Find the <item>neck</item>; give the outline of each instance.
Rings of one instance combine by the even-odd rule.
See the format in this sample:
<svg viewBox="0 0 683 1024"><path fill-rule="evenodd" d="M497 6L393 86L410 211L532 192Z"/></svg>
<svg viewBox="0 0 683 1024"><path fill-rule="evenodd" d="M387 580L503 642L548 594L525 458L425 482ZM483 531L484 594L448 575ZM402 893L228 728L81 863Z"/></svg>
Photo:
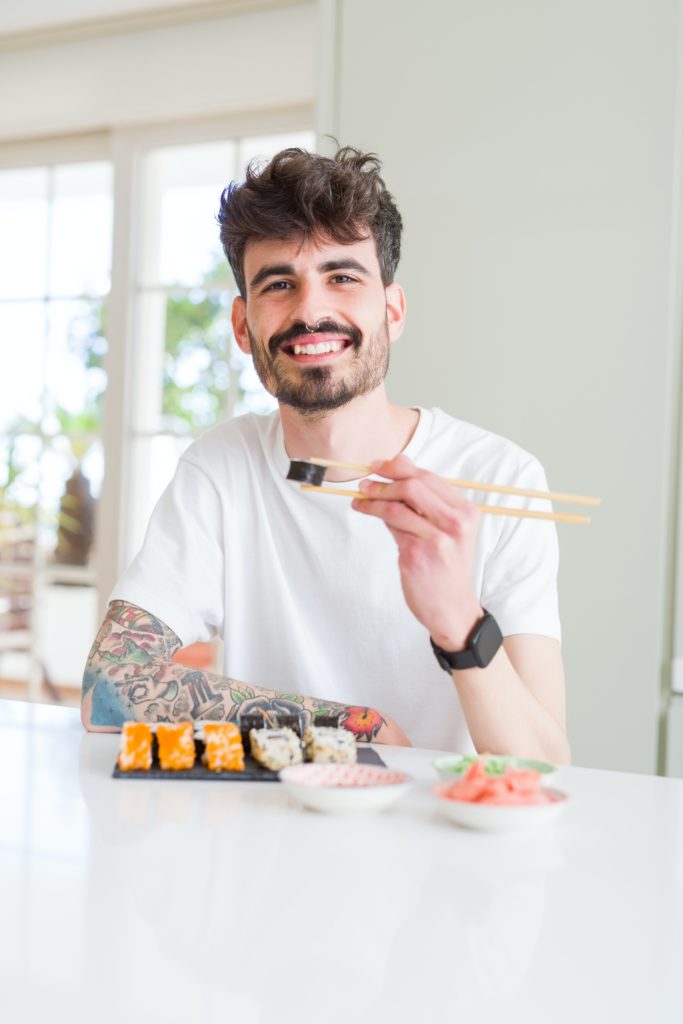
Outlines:
<svg viewBox="0 0 683 1024"><path fill-rule="evenodd" d="M388 459L400 453L408 443L418 423L419 415L416 410L390 404L383 385L374 391L355 399L347 405L315 417L306 417L291 407L280 405L280 413L283 429L285 448L289 458L304 460L315 457L365 464L377 459ZM328 481L338 481L358 478L358 472L329 468L325 474Z"/></svg>

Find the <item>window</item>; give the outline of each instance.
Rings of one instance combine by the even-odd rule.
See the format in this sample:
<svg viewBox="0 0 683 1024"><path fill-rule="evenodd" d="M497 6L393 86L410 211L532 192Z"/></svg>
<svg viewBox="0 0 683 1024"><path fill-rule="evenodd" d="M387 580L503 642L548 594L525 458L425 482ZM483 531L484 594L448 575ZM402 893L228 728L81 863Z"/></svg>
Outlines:
<svg viewBox="0 0 683 1024"><path fill-rule="evenodd" d="M48 628L38 631L39 620L54 621L54 607L69 608L76 619L62 625L77 638L80 621L92 619L96 605L90 559L94 537L95 506L102 482L104 461L101 439L101 399L106 386L104 320L104 300L110 285L112 222L112 166L107 160L0 170L0 342L3 368L0 382L0 674L59 681L65 661L72 671L72 654L63 629L56 630L51 651L44 646Z"/></svg>
<svg viewBox="0 0 683 1024"><path fill-rule="evenodd" d="M315 137L281 115L234 122L115 132L93 141L94 155L65 158L27 160L23 166L3 167L0 147L0 342L0 680L15 679L23 688L19 695L77 701L83 664L114 581L140 545L151 509L172 474L179 455L194 438L225 417L275 407L231 337L229 312L236 289L221 249L215 217L221 191L229 181L241 178L248 160L268 157L288 145L313 146Z"/></svg>

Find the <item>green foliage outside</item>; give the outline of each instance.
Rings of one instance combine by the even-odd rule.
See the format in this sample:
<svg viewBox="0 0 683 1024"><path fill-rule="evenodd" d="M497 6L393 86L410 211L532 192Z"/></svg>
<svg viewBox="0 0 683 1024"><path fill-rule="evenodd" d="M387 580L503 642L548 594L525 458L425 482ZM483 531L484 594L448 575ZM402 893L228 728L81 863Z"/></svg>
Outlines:
<svg viewBox="0 0 683 1024"><path fill-rule="evenodd" d="M17 417L9 426L5 435L4 471L5 483L0 489L0 510L10 522L25 524L35 522L36 510L31 497L34 490L27 481L35 471L35 448L45 448L42 440L43 432L51 438L67 437L74 462L78 464L94 440L100 435L102 419L102 400L106 385L104 363L107 347L105 336L105 306L100 300L92 300L83 312L74 318L69 327L68 347L79 359L86 371L87 390L81 410L74 412L57 403L51 408L49 417L41 420L31 420L24 416ZM28 445L32 436L41 441Z"/></svg>
<svg viewBox="0 0 683 1024"><path fill-rule="evenodd" d="M223 417L230 376L229 282L226 262L222 257L206 275L198 288L169 295L166 304L166 334L163 364L161 431L184 435L201 433ZM35 467L35 459L22 456L26 435L68 437L74 465L78 465L95 439L100 438L102 427L102 404L106 386L104 367L106 352L106 307L100 300L93 300L88 309L73 320L69 328L68 346L84 367L87 385L82 408L76 413L57 404L44 422L18 417L5 432L5 451L0 456L4 465L4 485L0 487L0 511L11 511L13 518L21 522L34 522L35 510L26 498L30 489L20 486Z"/></svg>
<svg viewBox="0 0 683 1024"><path fill-rule="evenodd" d="M204 277L201 288L168 296L166 307L166 331L162 401L163 429L175 434L193 434L201 432L219 421L223 415L230 376L228 284L225 259L221 259Z"/></svg>

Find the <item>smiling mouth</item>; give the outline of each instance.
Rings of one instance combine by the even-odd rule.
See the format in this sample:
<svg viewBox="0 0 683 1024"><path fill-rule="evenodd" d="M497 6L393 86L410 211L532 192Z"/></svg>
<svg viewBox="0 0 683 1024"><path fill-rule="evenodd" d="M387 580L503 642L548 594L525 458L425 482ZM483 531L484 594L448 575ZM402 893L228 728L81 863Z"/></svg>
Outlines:
<svg viewBox="0 0 683 1024"><path fill-rule="evenodd" d="M281 351L296 362L317 362L330 360L354 345L352 339L347 337L314 335L301 336L281 346Z"/></svg>

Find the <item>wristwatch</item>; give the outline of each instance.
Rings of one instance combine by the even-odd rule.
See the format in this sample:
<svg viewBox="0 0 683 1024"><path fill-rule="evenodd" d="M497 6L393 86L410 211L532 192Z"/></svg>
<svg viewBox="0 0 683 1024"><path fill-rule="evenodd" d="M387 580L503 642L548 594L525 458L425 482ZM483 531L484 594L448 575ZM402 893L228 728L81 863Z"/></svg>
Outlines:
<svg viewBox="0 0 683 1024"><path fill-rule="evenodd" d="M439 665L447 672L477 667L484 668L490 663L502 644L503 638L499 627L493 616L484 609L484 616L474 628L468 639L466 649L456 652L449 652L440 647L430 638L431 645Z"/></svg>

